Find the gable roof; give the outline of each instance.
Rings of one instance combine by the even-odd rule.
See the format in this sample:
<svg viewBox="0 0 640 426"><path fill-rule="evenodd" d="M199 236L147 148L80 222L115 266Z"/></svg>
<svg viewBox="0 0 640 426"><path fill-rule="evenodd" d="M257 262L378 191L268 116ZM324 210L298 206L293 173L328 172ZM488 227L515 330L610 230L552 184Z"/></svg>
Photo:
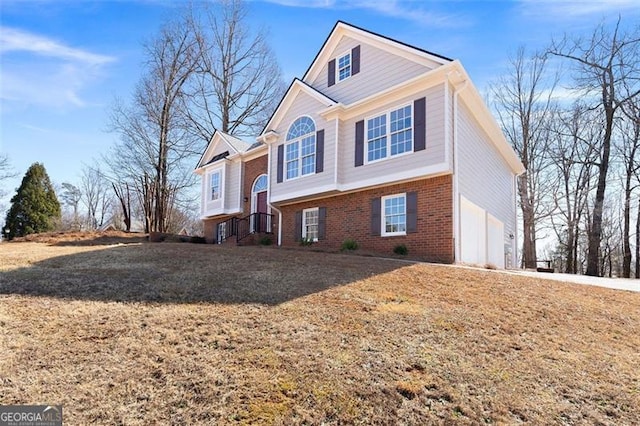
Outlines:
<svg viewBox="0 0 640 426"><path fill-rule="evenodd" d="M328 107L339 103L298 78L295 78L280 101L271 117L263 129L261 135L266 133L278 124L284 111L287 111L293 101L300 92L303 92L309 95Z"/></svg>
<svg viewBox="0 0 640 426"><path fill-rule="evenodd" d="M250 143L218 130L215 131L207 147L198 162L195 169L198 169L206 165L232 154L245 152L254 146ZM225 143L230 148L231 152L227 149L226 155L221 154L215 157L206 163L204 163L204 159L211 153L219 141Z"/></svg>
<svg viewBox="0 0 640 426"><path fill-rule="evenodd" d="M335 25L304 75L302 80L305 82L310 82L316 79L323 68L324 64L328 62L332 53L339 42L345 35L353 38L376 46L388 51L402 56L420 63L431 62L435 62L443 65L453 60L452 59L394 39L379 34L339 20Z"/></svg>

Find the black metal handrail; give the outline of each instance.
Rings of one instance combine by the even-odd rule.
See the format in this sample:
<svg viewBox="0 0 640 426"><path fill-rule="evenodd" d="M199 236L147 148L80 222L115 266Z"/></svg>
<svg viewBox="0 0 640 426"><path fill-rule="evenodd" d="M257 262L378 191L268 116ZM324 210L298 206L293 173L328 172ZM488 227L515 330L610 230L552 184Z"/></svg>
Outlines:
<svg viewBox="0 0 640 426"><path fill-rule="evenodd" d="M264 233L271 234L273 231L273 215L265 213L254 213L242 218L233 217L217 224L216 235L216 243L220 244L229 238L235 235L236 237L236 241L239 242L250 235L257 233Z"/></svg>
<svg viewBox="0 0 640 426"><path fill-rule="evenodd" d="M235 216L225 221L217 224L216 233L216 243L220 244L228 239L228 238L237 234L237 224L238 220Z"/></svg>
<svg viewBox="0 0 640 426"><path fill-rule="evenodd" d="M259 233L265 233L269 234L272 233L273 215L265 213L254 213L238 220L237 225L237 232L236 237L238 242L252 234Z"/></svg>

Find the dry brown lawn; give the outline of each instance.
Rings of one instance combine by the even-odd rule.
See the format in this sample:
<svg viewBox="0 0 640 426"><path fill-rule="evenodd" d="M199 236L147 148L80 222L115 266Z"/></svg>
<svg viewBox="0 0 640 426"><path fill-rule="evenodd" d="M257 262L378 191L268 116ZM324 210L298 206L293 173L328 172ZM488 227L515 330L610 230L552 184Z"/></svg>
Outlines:
<svg viewBox="0 0 640 426"><path fill-rule="evenodd" d="M255 247L233 247L172 243L152 244L123 239L126 244L108 245L96 236L90 241L0 243L0 404L63 404L65 424L481 424L640 424L640 294L537 280L501 273L346 255Z"/></svg>

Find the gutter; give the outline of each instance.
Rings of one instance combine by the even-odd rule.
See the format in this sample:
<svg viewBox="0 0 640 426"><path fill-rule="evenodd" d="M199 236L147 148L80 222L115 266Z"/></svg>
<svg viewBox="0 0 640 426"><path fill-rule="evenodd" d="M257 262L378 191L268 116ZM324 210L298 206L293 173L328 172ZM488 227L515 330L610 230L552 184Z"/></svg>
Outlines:
<svg viewBox="0 0 640 426"><path fill-rule="evenodd" d="M277 245L280 246L282 245L282 212L271 203L271 197L272 175L272 168L271 164L272 154L272 146L274 145L268 144L267 167L267 174L268 178L267 195L267 205L270 209L275 210L278 214L278 228Z"/></svg>

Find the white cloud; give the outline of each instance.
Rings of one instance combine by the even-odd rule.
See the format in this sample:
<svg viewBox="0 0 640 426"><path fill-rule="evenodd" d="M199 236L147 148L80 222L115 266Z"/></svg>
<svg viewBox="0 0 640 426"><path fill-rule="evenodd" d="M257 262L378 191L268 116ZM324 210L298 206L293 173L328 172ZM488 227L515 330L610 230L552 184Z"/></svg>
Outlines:
<svg viewBox="0 0 640 426"><path fill-rule="evenodd" d="M89 104L81 96L82 91L102 75L105 65L115 61L113 57L94 53L66 45L55 40L14 28L0 27L0 55L3 65L0 71L0 98L3 112L21 108L27 105L62 108L67 107L82 107Z"/></svg>
<svg viewBox="0 0 640 426"><path fill-rule="evenodd" d="M469 25L469 19L459 14L447 14L428 10L424 7L430 3L426 2L405 1L397 0L263 0L267 2L290 7L337 9L361 9L370 10L385 16L403 19L431 26L444 28L459 27Z"/></svg>

